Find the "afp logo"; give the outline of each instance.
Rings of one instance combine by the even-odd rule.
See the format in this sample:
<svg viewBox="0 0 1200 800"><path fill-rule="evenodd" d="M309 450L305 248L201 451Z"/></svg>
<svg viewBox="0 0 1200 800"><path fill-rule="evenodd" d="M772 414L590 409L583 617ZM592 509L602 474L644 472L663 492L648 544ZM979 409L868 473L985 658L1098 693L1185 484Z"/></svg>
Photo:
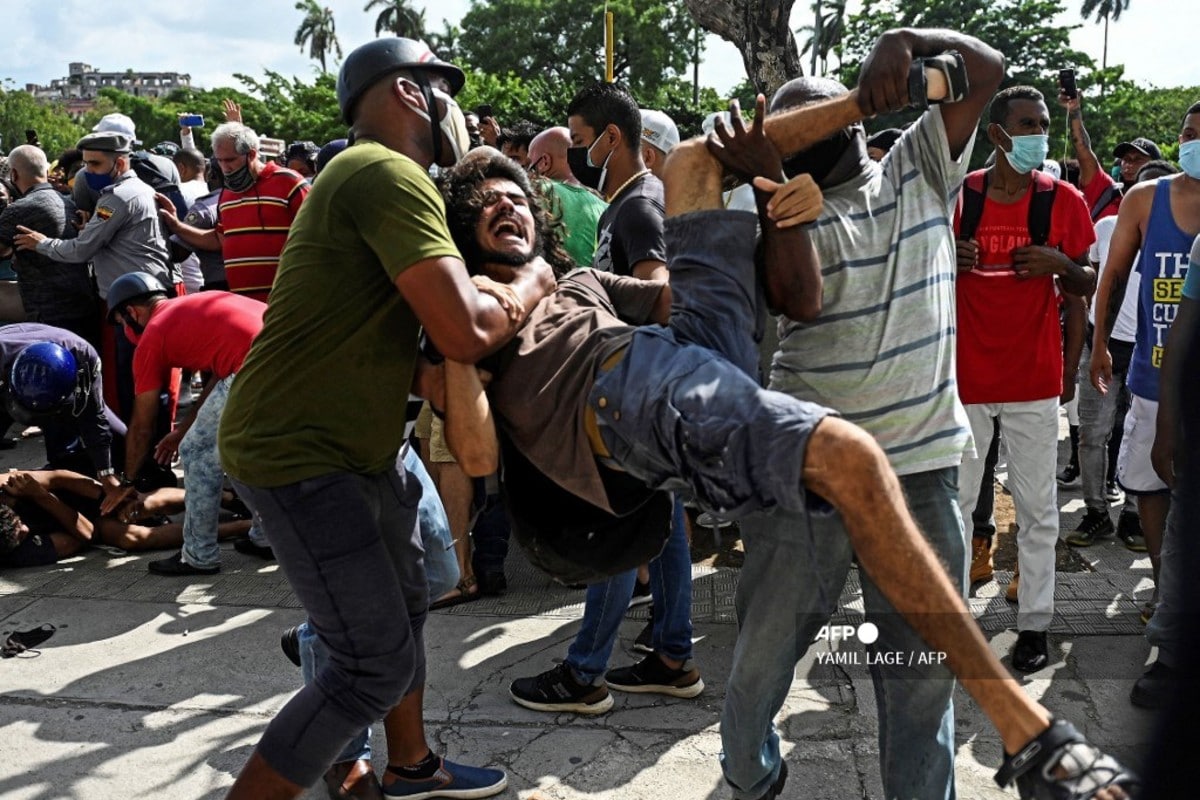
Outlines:
<svg viewBox="0 0 1200 800"><path fill-rule="evenodd" d="M872 622L865 622L857 626L851 625L825 625L821 627L814 640L831 642L840 641L848 641L856 639L864 644L871 644L879 639L879 628Z"/></svg>

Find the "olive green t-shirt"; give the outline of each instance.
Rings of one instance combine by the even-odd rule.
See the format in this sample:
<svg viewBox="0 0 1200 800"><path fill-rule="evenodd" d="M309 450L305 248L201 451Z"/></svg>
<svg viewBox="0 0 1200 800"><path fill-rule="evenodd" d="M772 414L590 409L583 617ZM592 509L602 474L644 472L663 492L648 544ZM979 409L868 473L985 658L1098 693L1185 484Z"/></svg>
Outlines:
<svg viewBox="0 0 1200 800"><path fill-rule="evenodd" d="M375 473L392 468L403 436L405 402L410 389L417 349L418 320L392 281L407 268L426 259L460 256L447 229L442 198L424 169L408 158L372 141L360 141L330 162L316 182L291 227L265 313L263 330L255 341L231 389L221 422L218 443L224 468L233 477L251 486L276 487L330 472Z"/></svg>

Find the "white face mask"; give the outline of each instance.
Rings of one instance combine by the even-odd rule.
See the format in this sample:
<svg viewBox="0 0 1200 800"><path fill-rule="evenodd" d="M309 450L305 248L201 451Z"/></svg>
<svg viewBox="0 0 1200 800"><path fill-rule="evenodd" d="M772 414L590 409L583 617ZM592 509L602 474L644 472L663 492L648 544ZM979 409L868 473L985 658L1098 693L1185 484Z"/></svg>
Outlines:
<svg viewBox="0 0 1200 800"><path fill-rule="evenodd" d="M440 89L430 87L435 102L439 101L444 105L446 110L438 125L438 129L450 143L453 156L453 161L449 164L442 164L442 166L449 166L461 160L470 147L470 139L464 114L454 99ZM432 124L430 113L406 101L410 108L421 117Z"/></svg>

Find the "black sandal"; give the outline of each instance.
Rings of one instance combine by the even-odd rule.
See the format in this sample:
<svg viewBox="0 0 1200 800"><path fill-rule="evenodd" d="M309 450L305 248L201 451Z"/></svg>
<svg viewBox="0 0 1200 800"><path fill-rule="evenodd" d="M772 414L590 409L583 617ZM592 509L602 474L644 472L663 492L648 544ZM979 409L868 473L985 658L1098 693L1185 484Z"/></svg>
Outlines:
<svg viewBox="0 0 1200 800"><path fill-rule="evenodd" d="M1005 756L1003 765L994 777L1003 789L1015 781L1021 800L1088 800L1102 789L1115 786L1123 789L1132 797L1141 784L1137 776L1091 744L1067 721L1053 719L1051 726L1028 743L1014 756ZM1067 773L1061 777L1054 776L1054 771L1061 766Z"/></svg>
<svg viewBox="0 0 1200 800"><path fill-rule="evenodd" d="M432 602L429 606L429 610L437 610L456 606L477 600L483 596L477 587L477 580L473 575L459 581L455 588L459 594L443 598Z"/></svg>

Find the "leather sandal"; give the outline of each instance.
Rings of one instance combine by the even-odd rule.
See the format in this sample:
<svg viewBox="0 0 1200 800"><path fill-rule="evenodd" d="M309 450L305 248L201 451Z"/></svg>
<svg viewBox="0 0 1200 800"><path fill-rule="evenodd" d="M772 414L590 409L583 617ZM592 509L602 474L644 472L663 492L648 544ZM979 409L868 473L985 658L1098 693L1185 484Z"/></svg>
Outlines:
<svg viewBox="0 0 1200 800"><path fill-rule="evenodd" d="M458 594L450 594L439 599L430 604L429 610L435 610L452 607L477 600L483 596L478 587L476 578L471 575L460 580L453 591L457 590Z"/></svg>
<svg viewBox="0 0 1200 800"><path fill-rule="evenodd" d="M354 761L334 764L324 775L324 780L330 800L346 800L350 798L358 798L362 800L384 800L382 789L369 760L362 759Z"/></svg>
<svg viewBox="0 0 1200 800"><path fill-rule="evenodd" d="M1028 743L1015 755L1005 757L1002 767L995 775L996 782L1003 788L1015 782L1022 800L1087 800L1104 788L1118 786L1131 795L1142 785L1137 776L1087 741L1070 723L1062 720L1053 720L1048 728Z"/></svg>

